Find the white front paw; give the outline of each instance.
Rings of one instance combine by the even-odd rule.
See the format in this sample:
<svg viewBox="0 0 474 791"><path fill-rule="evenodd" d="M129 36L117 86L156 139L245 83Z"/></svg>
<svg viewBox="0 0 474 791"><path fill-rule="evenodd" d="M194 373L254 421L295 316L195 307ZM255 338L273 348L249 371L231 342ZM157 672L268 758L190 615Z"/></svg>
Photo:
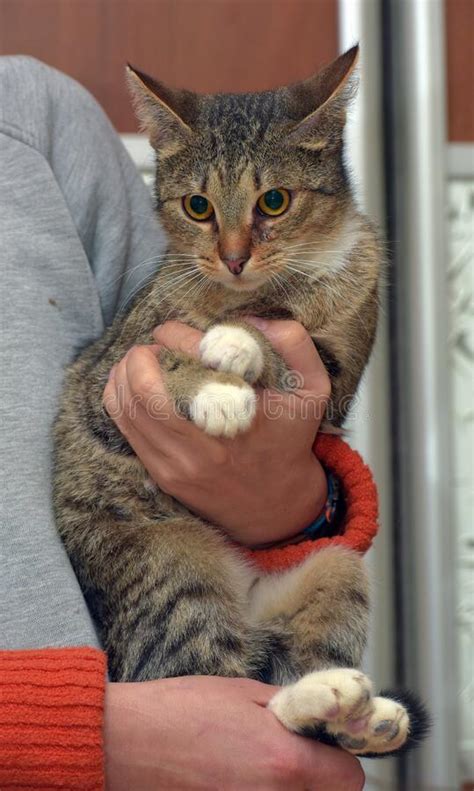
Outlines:
<svg viewBox="0 0 474 791"><path fill-rule="evenodd" d="M252 383L258 380L263 370L264 364L264 357L259 344L253 336L243 328L224 325L217 325L206 332L200 343L201 362L207 367L222 371L233 373Z"/></svg>
<svg viewBox="0 0 474 791"><path fill-rule="evenodd" d="M194 423L207 433L214 436L234 437L237 433L247 430L250 426L256 411L256 394L250 386L243 384L239 386L223 383L211 382L204 385L192 400L190 406L190 416Z"/></svg>

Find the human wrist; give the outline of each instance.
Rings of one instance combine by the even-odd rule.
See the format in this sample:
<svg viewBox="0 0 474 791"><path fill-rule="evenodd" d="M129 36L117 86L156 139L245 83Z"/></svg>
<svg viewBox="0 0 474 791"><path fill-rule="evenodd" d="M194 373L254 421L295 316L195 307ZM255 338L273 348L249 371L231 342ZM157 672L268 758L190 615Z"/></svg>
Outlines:
<svg viewBox="0 0 474 791"><path fill-rule="evenodd" d="M252 539L251 546L256 549L266 547L281 545L292 541L321 514L325 505L328 491L326 473L324 469L316 457L312 457L302 468L292 467L291 477L284 489L283 498L276 498L272 504L272 509L267 509L259 527L257 540Z"/></svg>
<svg viewBox="0 0 474 791"><path fill-rule="evenodd" d="M141 729L137 727L137 720L140 716L140 702L136 695L137 684L130 683L110 682L106 684L104 711L104 750L106 791L126 791L136 781L135 773L137 769L134 755L136 751L134 743L139 733L143 739Z"/></svg>

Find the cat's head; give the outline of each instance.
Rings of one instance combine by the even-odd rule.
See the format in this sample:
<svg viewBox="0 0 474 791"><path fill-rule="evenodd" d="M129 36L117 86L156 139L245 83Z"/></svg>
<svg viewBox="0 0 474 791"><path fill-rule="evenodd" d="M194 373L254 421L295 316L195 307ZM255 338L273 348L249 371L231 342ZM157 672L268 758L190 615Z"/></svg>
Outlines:
<svg viewBox="0 0 474 791"><path fill-rule="evenodd" d="M333 255L324 257L321 251L337 248L341 224L351 197L342 154L346 106L351 93L358 48L354 47L314 76L294 85L260 93L204 95L170 88L141 72L128 67L128 79L138 116L157 155L156 202L161 220L171 240L173 252L195 255L194 263L206 277L231 289L242 291L254 290L286 270L313 269L315 275L331 266Z"/></svg>

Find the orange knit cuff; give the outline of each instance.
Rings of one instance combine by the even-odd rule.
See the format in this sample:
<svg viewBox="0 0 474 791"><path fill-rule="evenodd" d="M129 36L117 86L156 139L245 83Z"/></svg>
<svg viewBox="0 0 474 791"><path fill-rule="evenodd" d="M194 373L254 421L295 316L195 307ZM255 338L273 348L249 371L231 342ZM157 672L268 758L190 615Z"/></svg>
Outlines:
<svg viewBox="0 0 474 791"><path fill-rule="evenodd" d="M87 648L0 651L0 791L22 791L31 789L46 791L57 789L84 791L101 791L104 787L103 730L103 713L106 673L105 655L99 651Z"/></svg>
<svg viewBox="0 0 474 791"><path fill-rule="evenodd" d="M376 486L370 469L363 461L360 455L338 436L319 434L313 448L314 452L325 468L329 469L339 480L345 501L346 511L343 526L343 533L334 537L309 540L287 546L248 551L251 560L264 571L271 572L282 571L300 563L311 553L329 546L342 546L364 553L369 549L378 529L378 502Z"/></svg>

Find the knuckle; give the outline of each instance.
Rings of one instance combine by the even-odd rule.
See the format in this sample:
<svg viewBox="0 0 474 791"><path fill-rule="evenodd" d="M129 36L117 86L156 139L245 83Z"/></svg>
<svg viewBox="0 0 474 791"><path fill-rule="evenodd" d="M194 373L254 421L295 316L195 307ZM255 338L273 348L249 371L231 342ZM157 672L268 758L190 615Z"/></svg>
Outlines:
<svg viewBox="0 0 474 791"><path fill-rule="evenodd" d="M198 483L203 478L203 469L204 465L197 460L194 456L189 457L183 456L180 461L181 467L181 471L180 480L184 483L193 485Z"/></svg>
<svg viewBox="0 0 474 791"><path fill-rule="evenodd" d="M299 759L300 757L297 750L292 749L285 742L285 749L280 749L272 750L267 757L270 776L283 787L294 787L294 783L302 778L302 772Z"/></svg>
<svg viewBox="0 0 474 791"><path fill-rule="evenodd" d="M174 347L174 346L183 344L189 339L193 338L197 335L203 335L189 325L177 321L169 320L163 323L156 335L167 345L167 342Z"/></svg>
<svg viewBox="0 0 474 791"><path fill-rule="evenodd" d="M306 342L309 336L306 330L299 322L293 321L288 321L287 336L289 341L296 345Z"/></svg>
<svg viewBox="0 0 474 791"><path fill-rule="evenodd" d="M183 352L192 356L198 356L198 352L199 344L203 336L202 332L188 325L178 321L169 320L165 322L158 328L154 331L154 339L166 349Z"/></svg>
<svg viewBox="0 0 474 791"><path fill-rule="evenodd" d="M317 391L320 396L326 399L329 399L331 392L331 381L328 373L326 369L322 366L318 376L317 387Z"/></svg>
<svg viewBox="0 0 474 791"><path fill-rule="evenodd" d="M229 464L230 456L230 448L221 442L217 441L211 444L210 449L210 460L212 465L216 468L227 468Z"/></svg>
<svg viewBox="0 0 474 791"><path fill-rule="evenodd" d="M175 322L168 320L159 325L156 329L154 333L154 337L160 340L160 342L165 342L167 338L169 338L172 331L173 325L174 327Z"/></svg>
<svg viewBox="0 0 474 791"><path fill-rule="evenodd" d="M145 346L133 346L127 354L128 369L129 373L128 379L131 394L134 396L148 397L154 394L156 390L156 377L150 372L148 363L149 359L149 349Z"/></svg>
<svg viewBox="0 0 474 791"><path fill-rule="evenodd" d="M344 787L347 788L347 791L363 791L365 784L365 774L360 763L357 760L352 768L350 777L348 776L344 783Z"/></svg>
<svg viewBox="0 0 474 791"><path fill-rule="evenodd" d="M169 467L163 467L159 472L157 476L159 485L162 491L166 494L173 495L179 490L180 480L175 471L175 470Z"/></svg>
<svg viewBox="0 0 474 791"><path fill-rule="evenodd" d="M365 774L359 761L353 756L348 753L342 752L342 755L340 755L337 770L332 774L335 782L335 787L339 788L343 788L347 791L362 791L365 785Z"/></svg>

